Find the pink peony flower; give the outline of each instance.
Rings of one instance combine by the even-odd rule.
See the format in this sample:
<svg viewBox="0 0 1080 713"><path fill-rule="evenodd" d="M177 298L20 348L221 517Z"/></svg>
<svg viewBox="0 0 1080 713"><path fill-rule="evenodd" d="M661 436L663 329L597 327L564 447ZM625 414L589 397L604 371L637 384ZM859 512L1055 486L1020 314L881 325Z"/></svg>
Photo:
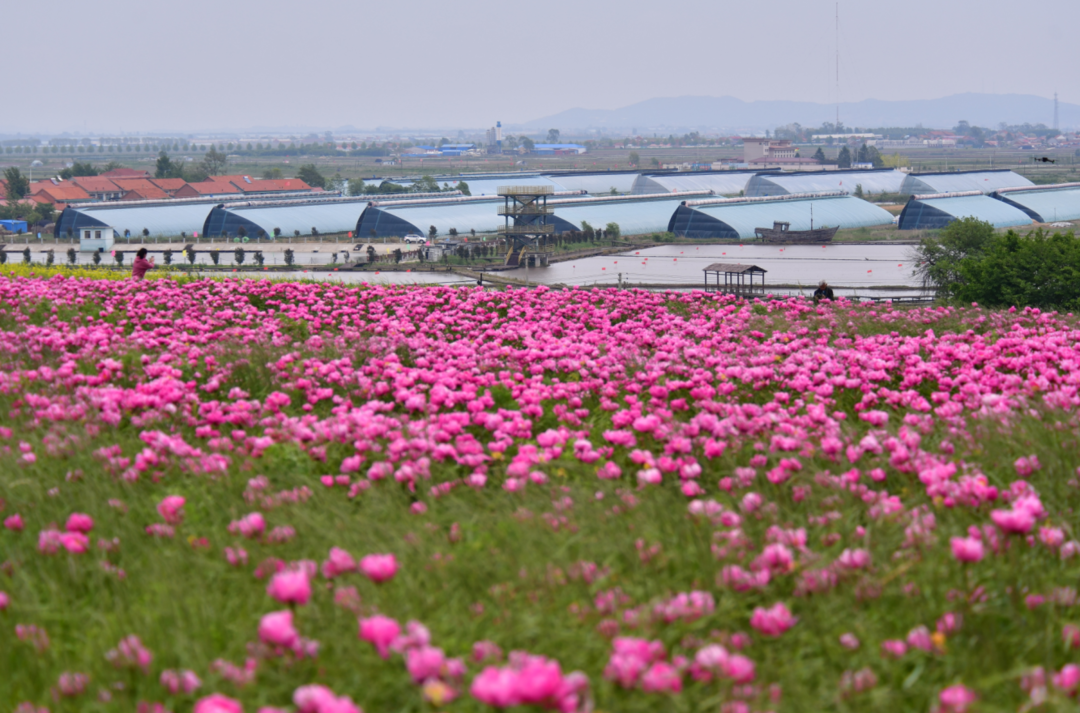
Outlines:
<svg viewBox="0 0 1080 713"><path fill-rule="evenodd" d="M282 603L306 605L311 595L311 588L308 574L304 571L292 571L286 570L273 575L266 590L269 595Z"/></svg>
<svg viewBox="0 0 1080 713"><path fill-rule="evenodd" d="M296 644L300 637L293 624L293 613L290 609L265 614L260 621L258 628L258 635L261 641L269 645L287 648L291 648Z"/></svg>
<svg viewBox="0 0 1080 713"><path fill-rule="evenodd" d="M1080 685L1080 667L1076 664L1066 664L1061 671L1053 676L1052 681L1054 686L1070 695L1074 695Z"/></svg>
<svg viewBox="0 0 1080 713"><path fill-rule="evenodd" d="M186 501L184 497L176 495L171 495L166 497L158 504L157 508L158 512L165 522L171 525L178 525L181 523L183 516L182 510Z"/></svg>
<svg viewBox="0 0 1080 713"><path fill-rule="evenodd" d="M487 705L498 708L512 707L519 704L517 685L518 673L510 668L487 667L475 677L470 688L470 692L474 698Z"/></svg>
<svg viewBox="0 0 1080 713"><path fill-rule="evenodd" d="M682 681L681 674L670 664L662 662L656 662L643 675L641 681L642 690L646 692L662 692L679 693L682 689Z"/></svg>
<svg viewBox="0 0 1080 713"><path fill-rule="evenodd" d="M401 630L400 625L392 619L379 614L369 618L363 618L359 620L359 638L373 644L382 658L388 658L391 643L397 638Z"/></svg>
<svg viewBox="0 0 1080 713"><path fill-rule="evenodd" d="M360 572L376 583L381 583L392 579L395 575L398 568L398 564L395 555L391 554L372 554L362 558L359 564Z"/></svg>
<svg viewBox="0 0 1080 713"><path fill-rule="evenodd" d="M0 611L6 610L10 605L10 600L9 596L6 592L0 591Z"/></svg>
<svg viewBox="0 0 1080 713"><path fill-rule="evenodd" d="M942 713L965 713L969 707L977 698L976 694L971 690L961 684L957 684L940 691L939 698Z"/></svg>
<svg viewBox="0 0 1080 713"><path fill-rule="evenodd" d="M446 661L446 657L442 649L429 646L408 649L406 656L406 667L415 684L420 684L429 679L438 678L441 671Z"/></svg>
<svg viewBox="0 0 1080 713"><path fill-rule="evenodd" d="M837 560L837 564L841 567L847 569L864 569L869 568L871 561L871 556L868 550L862 549L845 549Z"/></svg>
<svg viewBox="0 0 1080 713"><path fill-rule="evenodd" d="M970 537L953 537L950 541L953 555L959 562L976 562L981 560L984 556L984 548L981 540L968 536Z"/></svg>
<svg viewBox="0 0 1080 713"><path fill-rule="evenodd" d="M72 513L69 517L64 528L69 532L74 532L86 534L92 530L94 526L93 519L88 515L80 513Z"/></svg>
<svg viewBox="0 0 1080 713"><path fill-rule="evenodd" d="M853 634L849 632L841 635L839 641L841 645L850 650L858 649L860 645L859 639Z"/></svg>
<svg viewBox="0 0 1080 713"><path fill-rule="evenodd" d="M881 643L882 655L894 658L902 658L907 652L907 645L905 642L898 640L887 640Z"/></svg>
<svg viewBox="0 0 1080 713"><path fill-rule="evenodd" d="M62 545L65 549L72 553L79 554L86 552L89 547L89 541L88 537L80 532L66 532L61 534L59 538Z"/></svg>
<svg viewBox="0 0 1080 713"><path fill-rule="evenodd" d="M194 706L193 713L243 713L243 708L240 702L236 700L217 693L214 693L209 696L199 699Z"/></svg>
<svg viewBox="0 0 1080 713"><path fill-rule="evenodd" d="M335 547L330 550L328 559L322 564L322 575L328 579L332 579L342 574L357 570L357 563L350 553L340 548Z"/></svg>
<svg viewBox="0 0 1080 713"><path fill-rule="evenodd" d="M1031 531L1036 520L1036 516L1026 509L1014 509L1008 510L993 510L991 513L991 519L1001 530L1007 533L1025 534Z"/></svg>
<svg viewBox="0 0 1080 713"><path fill-rule="evenodd" d="M776 637L781 635L796 624L797 620L783 603L778 603L769 608L756 607L750 620L750 624L765 636Z"/></svg>
<svg viewBox="0 0 1080 713"><path fill-rule="evenodd" d="M7 529L18 532L24 530L24 523L20 514L17 513L4 519L4 527Z"/></svg>

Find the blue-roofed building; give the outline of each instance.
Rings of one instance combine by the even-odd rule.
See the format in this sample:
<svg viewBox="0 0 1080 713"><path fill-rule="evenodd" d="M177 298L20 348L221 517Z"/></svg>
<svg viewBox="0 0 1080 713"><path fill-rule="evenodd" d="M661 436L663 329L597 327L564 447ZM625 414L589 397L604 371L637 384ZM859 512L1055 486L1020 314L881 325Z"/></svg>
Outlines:
<svg viewBox="0 0 1080 713"><path fill-rule="evenodd" d="M908 174L904 179L899 192L912 195L976 191L987 194L1003 188L1034 186L1031 181L1008 169L996 170Z"/></svg>
<svg viewBox="0 0 1080 713"><path fill-rule="evenodd" d="M1045 223L1080 220L1080 183L1067 183L1023 188L1001 189L990 196L1024 211L1033 221Z"/></svg>
<svg viewBox="0 0 1080 713"><path fill-rule="evenodd" d="M752 197L778 196L807 193L839 191L848 194L854 194L860 185L864 193L899 193L906 174L894 169L871 169L867 170L848 170L777 173L759 173L748 180L745 196Z"/></svg>
<svg viewBox="0 0 1080 713"><path fill-rule="evenodd" d="M976 190L963 193L915 195L909 199L899 217L898 226L900 230L934 230L943 228L955 220L971 217L990 223L996 228L1029 225L1032 221L1031 217L1021 209L1004 201L997 200Z"/></svg>
<svg viewBox="0 0 1080 713"><path fill-rule="evenodd" d="M813 228L836 227L848 229L892 224L892 216L880 207L858 198L835 192L830 194L764 198L702 199L684 201L672 215L668 231L682 237L701 239L754 239L756 228L771 228L774 222L788 222L792 231L809 230Z"/></svg>

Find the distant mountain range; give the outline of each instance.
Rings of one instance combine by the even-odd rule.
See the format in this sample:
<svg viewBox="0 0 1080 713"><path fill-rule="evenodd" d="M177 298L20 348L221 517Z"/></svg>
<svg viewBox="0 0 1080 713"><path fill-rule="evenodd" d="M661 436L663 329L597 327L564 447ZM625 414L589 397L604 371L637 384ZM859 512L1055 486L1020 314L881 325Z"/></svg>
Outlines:
<svg viewBox="0 0 1080 713"><path fill-rule="evenodd" d="M817 126L836 120L836 104L787 101L766 101L748 102L732 97L683 96L651 99L615 110L572 109L524 123L521 127L531 129L557 128L565 133L577 129L604 129L615 132L657 133L687 130L707 130L733 133L762 131L795 122L805 126ZM902 127L951 128L963 119L974 125L995 128L1002 122L1009 124L1040 123L1051 126L1053 122L1053 100L1033 95L968 93L927 100L884 101L873 99L839 104L839 119L847 127ZM1059 122L1062 129L1080 127L1080 105L1061 103L1059 107Z"/></svg>

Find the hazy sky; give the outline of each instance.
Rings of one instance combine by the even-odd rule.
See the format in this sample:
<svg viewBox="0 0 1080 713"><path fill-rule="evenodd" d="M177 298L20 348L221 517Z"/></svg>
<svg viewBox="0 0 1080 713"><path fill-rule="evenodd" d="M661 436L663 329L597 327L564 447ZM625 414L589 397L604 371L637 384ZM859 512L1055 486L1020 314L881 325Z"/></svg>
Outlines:
<svg viewBox="0 0 1080 713"><path fill-rule="evenodd" d="M527 121L575 107L612 109L655 97L690 95L733 96L745 100L834 101L834 0L633 0L621 2L590 0L457 0L453 2L372 1L196 0L174 3L139 0L53 0L44 18L40 2L5 2L4 26L18 29L18 40L5 45L22 68L5 74L6 111L0 117L0 134L16 131L156 132L261 126L478 127ZM840 99L927 99L963 92L1059 94L1062 102L1080 103L1075 34L1080 24L1080 1L1068 0L908 0L898 3L864 0L840 0Z"/></svg>

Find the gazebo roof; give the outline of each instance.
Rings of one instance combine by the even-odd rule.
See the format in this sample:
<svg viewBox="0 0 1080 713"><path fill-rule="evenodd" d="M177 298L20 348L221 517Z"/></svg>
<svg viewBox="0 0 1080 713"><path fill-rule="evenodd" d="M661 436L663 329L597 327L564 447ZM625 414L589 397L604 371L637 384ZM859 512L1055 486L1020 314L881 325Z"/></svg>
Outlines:
<svg viewBox="0 0 1080 713"><path fill-rule="evenodd" d="M768 271L755 265L735 263L714 263L704 268L704 272L711 272L731 274L761 273L763 274Z"/></svg>

